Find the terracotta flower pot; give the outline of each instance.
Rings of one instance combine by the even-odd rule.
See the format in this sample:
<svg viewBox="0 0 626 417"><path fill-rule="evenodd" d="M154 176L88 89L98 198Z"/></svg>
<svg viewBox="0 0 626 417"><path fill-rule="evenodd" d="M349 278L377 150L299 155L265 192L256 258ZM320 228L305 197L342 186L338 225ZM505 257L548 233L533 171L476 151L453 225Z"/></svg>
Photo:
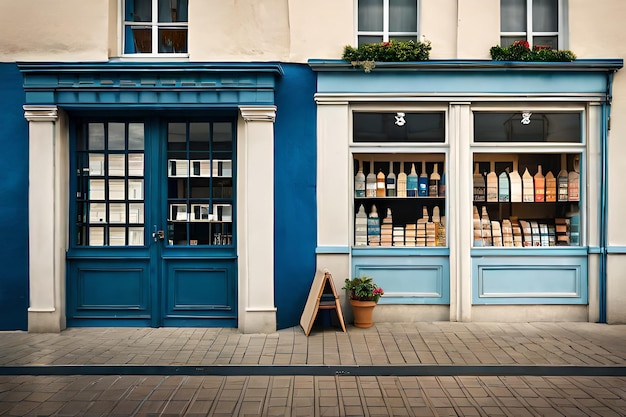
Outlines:
<svg viewBox="0 0 626 417"><path fill-rule="evenodd" d="M363 301L350 299L350 302L354 316L354 326L361 328L370 328L373 324L373 312L375 307L377 303L374 301Z"/></svg>

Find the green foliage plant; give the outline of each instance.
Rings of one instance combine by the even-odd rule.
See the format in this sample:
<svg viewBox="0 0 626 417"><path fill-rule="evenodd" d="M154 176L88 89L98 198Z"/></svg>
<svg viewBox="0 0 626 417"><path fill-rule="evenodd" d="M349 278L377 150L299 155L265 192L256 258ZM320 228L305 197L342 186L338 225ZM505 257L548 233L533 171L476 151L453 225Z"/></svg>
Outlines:
<svg viewBox="0 0 626 417"><path fill-rule="evenodd" d="M375 301L377 304L380 298L384 293L383 289L379 287L373 282L373 277L364 276L352 278L353 279L346 278L344 287L341 289L347 290L351 299L362 301Z"/></svg>
<svg viewBox="0 0 626 417"><path fill-rule="evenodd" d="M375 66L375 62L408 62L428 60L431 47L430 41L418 42L412 40L404 41L392 40L388 42L365 44L355 48L349 45L345 46L341 59L351 62L352 66L364 68L365 72L370 72Z"/></svg>
<svg viewBox="0 0 626 417"><path fill-rule="evenodd" d="M576 55L572 51L566 50L555 50L545 46L535 46L531 49L527 41L523 40L518 40L508 47L494 46L490 48L490 53L492 60L501 61L529 61L552 62L570 62L576 59Z"/></svg>

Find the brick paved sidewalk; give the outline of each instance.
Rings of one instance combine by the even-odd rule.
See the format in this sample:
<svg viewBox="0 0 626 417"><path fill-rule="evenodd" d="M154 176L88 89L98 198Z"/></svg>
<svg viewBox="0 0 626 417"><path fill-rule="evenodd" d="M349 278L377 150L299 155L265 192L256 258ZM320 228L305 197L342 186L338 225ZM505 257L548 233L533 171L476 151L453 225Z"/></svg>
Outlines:
<svg viewBox="0 0 626 417"><path fill-rule="evenodd" d="M626 366L626 326L588 323L464 323L436 322L432 323L380 323L369 329L359 329L349 325L346 333L334 328L314 329L307 338L300 327L285 329L272 334L242 334L236 329L212 328L70 328L58 334L32 334L24 332L0 332L0 365L258 365L463 365L566 365L589 366Z"/></svg>
<svg viewBox="0 0 626 417"><path fill-rule="evenodd" d="M131 416L135 417L174 416L446 416L586 416L609 417L626 415L626 326L585 323L380 323L369 329L359 329L349 326L346 334L335 328L315 329L308 338L298 326L267 335L245 335L235 329L133 328L72 328L57 334L31 334L23 332L0 332L0 416ZM289 369L305 366L409 367L421 366L442 369L444 365L475 369L477 374L442 376L357 376L340 373L330 376L289 374ZM246 370L259 369L259 365L282 365L285 373L281 375L203 375L189 374L85 375L79 370L102 366L120 370L129 366L196 367L221 366ZM571 367L582 369L621 369L618 376L547 376L539 373L552 366L556 369ZM10 367L31 366L53 369L64 365L73 365L70 373L48 376L1 373ZM524 375L499 374L488 376L479 372L490 366L506 370L518 366L528 369Z"/></svg>

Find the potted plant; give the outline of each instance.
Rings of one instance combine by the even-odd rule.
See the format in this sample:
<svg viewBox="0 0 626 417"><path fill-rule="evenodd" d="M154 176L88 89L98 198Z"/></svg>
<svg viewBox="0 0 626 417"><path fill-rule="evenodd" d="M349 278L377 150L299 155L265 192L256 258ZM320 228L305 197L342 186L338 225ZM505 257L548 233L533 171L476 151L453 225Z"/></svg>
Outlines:
<svg viewBox="0 0 626 417"><path fill-rule="evenodd" d="M392 40L385 42L366 44L361 45L356 48L346 44L342 55L342 59L350 62L354 67L362 67L365 72L370 72L375 66L375 62L411 62L428 60L431 47L431 42L425 39L421 42L412 40L404 41Z"/></svg>
<svg viewBox="0 0 626 417"><path fill-rule="evenodd" d="M508 47L494 46L490 48L490 53L492 60L501 61L532 61L555 62L570 62L576 59L576 55L572 51L566 50L555 50L547 46L536 45L531 49L528 42L524 40L518 40Z"/></svg>
<svg viewBox="0 0 626 417"><path fill-rule="evenodd" d="M342 289L347 290L354 315L354 323L355 327L366 328L373 326L373 311L380 298L384 293L383 289L379 287L373 282L373 278L364 275L350 279L346 278L344 286Z"/></svg>

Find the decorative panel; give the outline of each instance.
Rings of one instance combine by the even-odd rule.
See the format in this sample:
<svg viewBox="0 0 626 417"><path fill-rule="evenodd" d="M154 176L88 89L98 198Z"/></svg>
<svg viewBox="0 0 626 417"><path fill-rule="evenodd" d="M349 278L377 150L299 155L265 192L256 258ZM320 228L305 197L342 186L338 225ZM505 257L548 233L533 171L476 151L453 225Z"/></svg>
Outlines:
<svg viewBox="0 0 626 417"><path fill-rule="evenodd" d="M385 295L380 299L379 304L449 304L450 294L449 280L450 282L448 256L437 256L433 254L428 256L355 256L357 250L353 250L353 276L360 276L365 275L373 277L375 283L385 291ZM376 252L383 252L383 249Z"/></svg>
<svg viewBox="0 0 626 417"><path fill-rule="evenodd" d="M587 258L583 256L543 256L482 257L473 257L473 304L586 304L588 297L587 284Z"/></svg>

